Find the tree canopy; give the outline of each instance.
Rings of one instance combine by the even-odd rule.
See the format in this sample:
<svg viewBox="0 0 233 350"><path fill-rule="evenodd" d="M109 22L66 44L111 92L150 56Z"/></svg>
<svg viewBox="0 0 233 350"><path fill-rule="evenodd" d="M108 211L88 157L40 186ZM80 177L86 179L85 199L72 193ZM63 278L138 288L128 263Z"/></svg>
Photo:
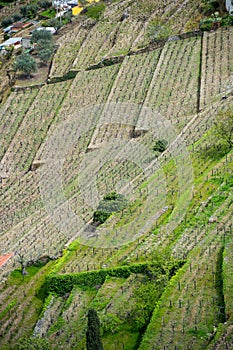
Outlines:
<svg viewBox="0 0 233 350"><path fill-rule="evenodd" d="M54 28L56 32L62 27L62 24L58 18L51 18L51 19L47 21L47 25Z"/></svg>
<svg viewBox="0 0 233 350"><path fill-rule="evenodd" d="M32 43L36 43L40 40L47 40L52 41L52 35L49 31L44 29L45 30L34 30L32 33L31 41Z"/></svg>
<svg viewBox="0 0 233 350"><path fill-rule="evenodd" d="M97 313L95 309L89 309L87 317L88 317L87 329L86 336L86 349L89 350L103 350L103 347L100 334L100 322Z"/></svg>
<svg viewBox="0 0 233 350"><path fill-rule="evenodd" d="M101 200L98 206L96 211L94 213L93 217L93 221L101 224L107 220L113 212L118 212L122 210L127 206L128 202L126 198L122 195L115 192L112 192L104 196L103 200Z"/></svg>
<svg viewBox="0 0 233 350"><path fill-rule="evenodd" d="M47 64L48 62L51 58L54 50L54 46L52 41L50 40L46 40L42 39L37 42L36 49L38 56L40 59L42 63Z"/></svg>
<svg viewBox="0 0 233 350"><path fill-rule="evenodd" d="M14 70L17 71L21 71L26 74L27 74L28 78L30 78L31 73L36 71L37 67L35 60L31 57L31 55L27 53L24 53L17 57L17 58L13 65Z"/></svg>

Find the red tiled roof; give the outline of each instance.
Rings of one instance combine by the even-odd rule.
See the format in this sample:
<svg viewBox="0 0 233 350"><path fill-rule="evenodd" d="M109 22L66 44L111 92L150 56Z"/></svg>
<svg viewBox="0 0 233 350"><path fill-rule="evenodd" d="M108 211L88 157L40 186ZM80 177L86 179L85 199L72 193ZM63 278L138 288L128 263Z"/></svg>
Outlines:
<svg viewBox="0 0 233 350"><path fill-rule="evenodd" d="M4 255L0 256L0 267L2 267L13 255L13 253L11 253Z"/></svg>

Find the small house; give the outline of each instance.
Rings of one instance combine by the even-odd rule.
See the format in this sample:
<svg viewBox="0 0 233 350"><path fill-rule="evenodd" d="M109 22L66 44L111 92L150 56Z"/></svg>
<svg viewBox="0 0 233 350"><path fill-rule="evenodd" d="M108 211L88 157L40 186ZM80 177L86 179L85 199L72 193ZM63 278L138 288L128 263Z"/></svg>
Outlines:
<svg viewBox="0 0 233 350"><path fill-rule="evenodd" d="M0 256L0 268L2 268L2 266L6 264L9 259L14 255L13 253L10 253Z"/></svg>
<svg viewBox="0 0 233 350"><path fill-rule="evenodd" d="M16 48L21 47L22 43L22 37L16 37L18 38L13 37L15 38L10 38L1 44L0 45L0 50L4 50L7 47L15 46L13 47Z"/></svg>
<svg viewBox="0 0 233 350"><path fill-rule="evenodd" d="M30 26L31 26L32 23L30 22L17 22L13 23L13 24L10 31L12 33L16 33Z"/></svg>
<svg viewBox="0 0 233 350"><path fill-rule="evenodd" d="M56 33L56 29L53 27L39 27L35 29L31 32L33 33L35 31L39 31L44 30L48 31L52 34L55 34Z"/></svg>
<svg viewBox="0 0 233 350"><path fill-rule="evenodd" d="M9 26L3 29L4 33L9 33L11 31L12 27L12 25Z"/></svg>

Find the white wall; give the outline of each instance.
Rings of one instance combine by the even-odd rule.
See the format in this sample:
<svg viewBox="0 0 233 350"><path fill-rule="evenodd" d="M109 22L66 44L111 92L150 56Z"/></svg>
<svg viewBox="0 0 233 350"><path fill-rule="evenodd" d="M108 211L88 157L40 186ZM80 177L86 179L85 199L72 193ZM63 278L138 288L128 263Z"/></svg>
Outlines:
<svg viewBox="0 0 233 350"><path fill-rule="evenodd" d="M226 8L229 13L231 13L232 10L233 12L233 0L226 0Z"/></svg>

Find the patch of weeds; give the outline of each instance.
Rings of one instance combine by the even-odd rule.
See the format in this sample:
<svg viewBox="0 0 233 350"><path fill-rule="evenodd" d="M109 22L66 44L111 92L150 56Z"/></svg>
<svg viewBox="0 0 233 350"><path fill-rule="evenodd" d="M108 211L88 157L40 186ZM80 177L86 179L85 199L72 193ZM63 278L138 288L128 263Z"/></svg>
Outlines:
<svg viewBox="0 0 233 350"><path fill-rule="evenodd" d="M87 8L86 15L87 17L97 20L99 20L104 12L106 7L106 5L102 3L98 4L95 4Z"/></svg>

